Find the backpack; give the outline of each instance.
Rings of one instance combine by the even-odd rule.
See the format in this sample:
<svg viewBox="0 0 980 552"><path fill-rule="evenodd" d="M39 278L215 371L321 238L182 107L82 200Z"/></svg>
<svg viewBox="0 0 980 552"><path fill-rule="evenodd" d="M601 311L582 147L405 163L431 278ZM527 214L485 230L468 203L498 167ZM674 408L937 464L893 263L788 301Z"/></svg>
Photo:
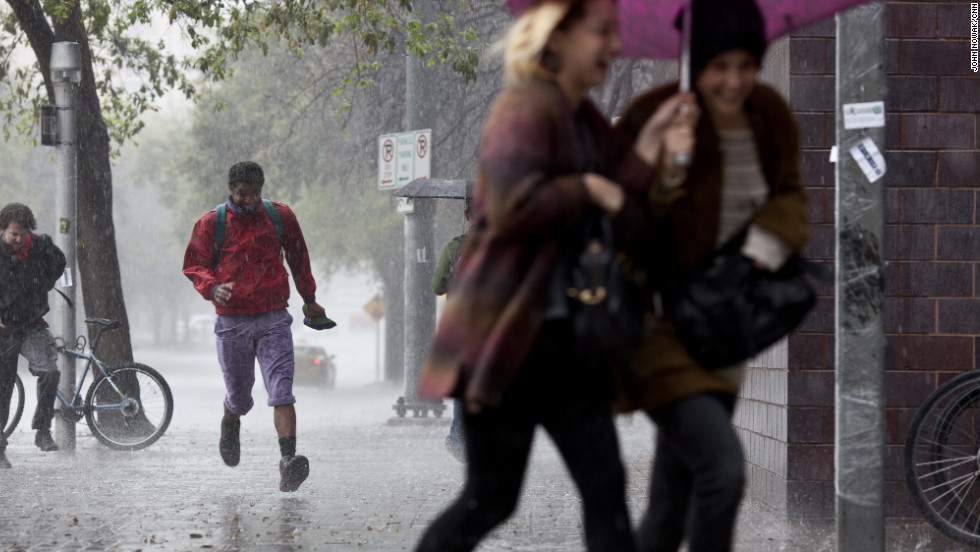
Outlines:
<svg viewBox="0 0 980 552"><path fill-rule="evenodd" d="M227 203L222 203L216 206L215 231L215 241L214 250L216 263L220 256L220 252L223 245L225 234ZM283 231L280 217L271 202L266 199L262 199L263 206L274 227L281 246L280 251L280 257L282 256L283 238Z"/></svg>

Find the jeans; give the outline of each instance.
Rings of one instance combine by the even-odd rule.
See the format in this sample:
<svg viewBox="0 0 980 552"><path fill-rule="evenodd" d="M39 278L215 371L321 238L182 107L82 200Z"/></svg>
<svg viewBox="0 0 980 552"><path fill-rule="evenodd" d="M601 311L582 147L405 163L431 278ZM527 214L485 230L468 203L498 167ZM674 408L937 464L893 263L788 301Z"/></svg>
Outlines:
<svg viewBox="0 0 980 552"><path fill-rule="evenodd" d="M527 360L499 406L485 408L478 413L462 412L467 460L467 479L461 494L431 525L415 549L420 552L472 551L484 536L513 513L518 503L536 428L540 424L554 441L582 498L586 541L589 552L632 552L634 548L625 501L625 473L619 457L619 446L607 395L571 353L568 343L570 329L563 325L546 324Z"/></svg>
<svg viewBox="0 0 980 552"><path fill-rule="evenodd" d="M31 427L37 430L50 430L53 417L57 390L60 379L60 373L57 366L57 352L54 339L46 324L40 323L0 336L0 428L7 424L19 354L27 359L29 372L38 378L37 387L37 405Z"/></svg>
<svg viewBox="0 0 980 552"><path fill-rule="evenodd" d="M657 426L656 448L649 495L649 504L637 530L637 547L640 552L677 552L686 532L690 552L726 552L731 550L734 528L744 486L744 460L741 446L730 420L732 409L720 396L703 394L693 396L649 413Z"/></svg>

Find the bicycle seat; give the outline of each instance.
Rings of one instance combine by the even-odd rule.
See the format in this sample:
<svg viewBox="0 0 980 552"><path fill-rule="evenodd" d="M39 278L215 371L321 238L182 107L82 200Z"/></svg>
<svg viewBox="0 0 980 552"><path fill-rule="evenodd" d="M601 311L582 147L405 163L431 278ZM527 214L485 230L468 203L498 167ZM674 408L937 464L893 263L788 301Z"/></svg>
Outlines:
<svg viewBox="0 0 980 552"><path fill-rule="evenodd" d="M116 329L122 326L121 322L117 320L111 320L103 318L88 318L83 321L89 324L94 324L103 326L109 329Z"/></svg>

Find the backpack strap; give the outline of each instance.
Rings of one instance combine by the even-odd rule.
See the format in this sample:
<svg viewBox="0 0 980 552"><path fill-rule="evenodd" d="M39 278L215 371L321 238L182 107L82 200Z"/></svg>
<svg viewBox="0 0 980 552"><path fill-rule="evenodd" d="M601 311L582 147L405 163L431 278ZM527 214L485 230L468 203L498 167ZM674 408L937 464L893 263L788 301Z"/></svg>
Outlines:
<svg viewBox="0 0 980 552"><path fill-rule="evenodd" d="M283 230L280 217L278 213L275 209L271 201L262 198L264 208L274 227L281 245L282 247L283 235Z"/></svg>
<svg viewBox="0 0 980 552"><path fill-rule="evenodd" d="M226 217L226 213L227 207L226 203L222 203L216 206L214 237L214 253L215 263L216 265L219 258L225 235Z"/></svg>

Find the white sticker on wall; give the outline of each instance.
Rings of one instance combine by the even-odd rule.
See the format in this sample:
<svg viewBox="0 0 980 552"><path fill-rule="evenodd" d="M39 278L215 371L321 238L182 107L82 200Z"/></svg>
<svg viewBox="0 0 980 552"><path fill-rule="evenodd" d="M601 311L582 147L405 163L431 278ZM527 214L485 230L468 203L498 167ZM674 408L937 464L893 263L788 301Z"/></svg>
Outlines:
<svg viewBox="0 0 980 552"><path fill-rule="evenodd" d="M867 137L850 149L850 153L864 173L870 182L874 182L884 175L886 171L886 163L881 153L871 138Z"/></svg>
<svg viewBox="0 0 980 552"><path fill-rule="evenodd" d="M870 102L843 104L842 111L845 129L853 129L885 127L885 110L883 101Z"/></svg>
<svg viewBox="0 0 980 552"><path fill-rule="evenodd" d="M61 286L64 288L68 288L73 286L71 271L66 267L63 272L63 274L60 280Z"/></svg>

